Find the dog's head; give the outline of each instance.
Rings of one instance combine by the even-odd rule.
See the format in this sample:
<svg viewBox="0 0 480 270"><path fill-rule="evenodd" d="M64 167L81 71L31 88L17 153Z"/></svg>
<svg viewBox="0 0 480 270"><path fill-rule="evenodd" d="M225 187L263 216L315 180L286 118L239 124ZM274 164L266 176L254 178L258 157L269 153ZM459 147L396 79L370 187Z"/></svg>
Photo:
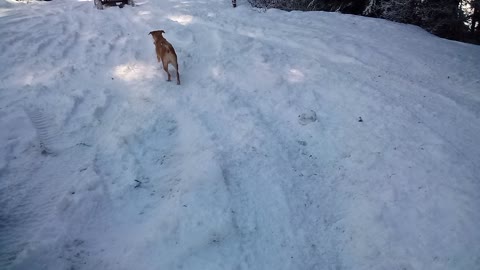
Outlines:
<svg viewBox="0 0 480 270"><path fill-rule="evenodd" d="M158 41L156 40L163 39L163 35L162 34L166 32L163 30L154 30L156 31L152 31L148 34L153 36L152 37L154 40L154 45L155 43L156 42Z"/></svg>

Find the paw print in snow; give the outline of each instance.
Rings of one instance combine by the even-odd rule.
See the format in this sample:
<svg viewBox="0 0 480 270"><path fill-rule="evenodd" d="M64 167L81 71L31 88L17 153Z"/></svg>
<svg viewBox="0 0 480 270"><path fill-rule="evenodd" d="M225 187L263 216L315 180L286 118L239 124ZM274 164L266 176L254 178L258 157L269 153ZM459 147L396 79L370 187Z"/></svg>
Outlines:
<svg viewBox="0 0 480 270"><path fill-rule="evenodd" d="M317 120L317 116L315 111L311 110L308 112L303 113L298 116L298 120L301 125L306 125L310 123L314 122Z"/></svg>

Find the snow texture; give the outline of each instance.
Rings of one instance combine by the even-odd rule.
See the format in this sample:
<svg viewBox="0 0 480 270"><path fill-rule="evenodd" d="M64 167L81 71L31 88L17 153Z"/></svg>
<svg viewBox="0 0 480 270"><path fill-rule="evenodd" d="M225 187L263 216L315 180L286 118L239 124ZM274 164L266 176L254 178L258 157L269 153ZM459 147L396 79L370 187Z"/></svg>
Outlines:
<svg viewBox="0 0 480 270"><path fill-rule="evenodd" d="M92 1L19 2L0 0L0 215L0 269L261 269L353 269L392 269L412 270L435 269L479 269L480 257L480 47L437 38L416 27L375 19L321 12L290 12L254 9L244 0L233 10L230 1L175 0L138 2L136 7L95 9ZM149 32L161 28L178 53L182 86L166 80L166 74L157 61Z"/></svg>

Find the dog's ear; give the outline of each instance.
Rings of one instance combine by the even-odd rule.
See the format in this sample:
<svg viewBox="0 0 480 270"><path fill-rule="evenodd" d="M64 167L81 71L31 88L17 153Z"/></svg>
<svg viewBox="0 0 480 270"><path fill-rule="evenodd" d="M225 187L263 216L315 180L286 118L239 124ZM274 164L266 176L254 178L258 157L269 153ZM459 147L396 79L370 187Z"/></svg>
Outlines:
<svg viewBox="0 0 480 270"><path fill-rule="evenodd" d="M159 30L160 33L165 33L165 31L163 30Z"/></svg>

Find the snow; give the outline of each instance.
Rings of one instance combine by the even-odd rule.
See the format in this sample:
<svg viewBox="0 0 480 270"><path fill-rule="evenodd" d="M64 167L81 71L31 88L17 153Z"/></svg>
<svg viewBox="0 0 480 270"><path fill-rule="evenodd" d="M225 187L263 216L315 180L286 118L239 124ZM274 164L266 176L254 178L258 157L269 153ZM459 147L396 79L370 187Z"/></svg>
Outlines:
<svg viewBox="0 0 480 270"><path fill-rule="evenodd" d="M229 1L178 0L141 2L135 7L95 9L92 1L19 2L0 0L0 211L0 269L394 269L477 269L480 262L480 79L480 47L437 38L416 27L336 13L267 11L251 8L245 0L234 10ZM182 86L166 80L166 74L156 61L150 31L162 28L178 53Z"/></svg>

